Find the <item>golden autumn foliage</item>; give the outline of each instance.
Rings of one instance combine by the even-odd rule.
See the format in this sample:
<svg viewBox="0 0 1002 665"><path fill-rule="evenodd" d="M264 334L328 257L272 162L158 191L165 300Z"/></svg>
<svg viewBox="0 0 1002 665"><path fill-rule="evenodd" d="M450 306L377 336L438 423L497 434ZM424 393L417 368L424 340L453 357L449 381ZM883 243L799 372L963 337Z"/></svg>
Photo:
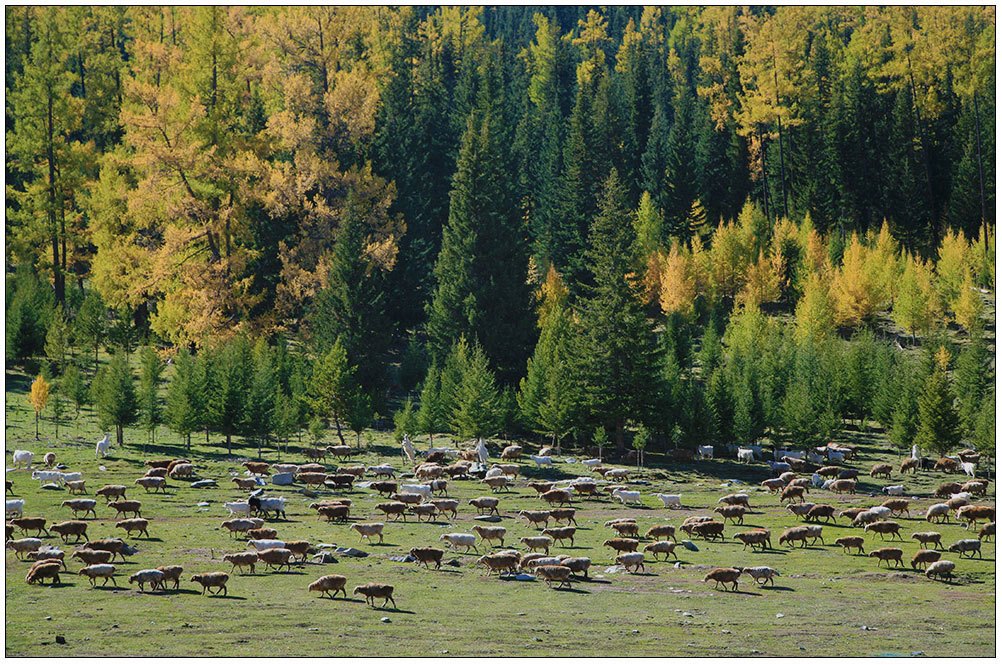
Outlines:
<svg viewBox="0 0 1002 665"><path fill-rule="evenodd" d="M815 272L810 272L807 278L803 294L797 304L795 312L796 323L795 335L800 342L808 340L818 343L835 330L835 310L832 302L830 285L822 274Z"/></svg>
<svg viewBox="0 0 1002 665"><path fill-rule="evenodd" d="M540 286L537 293L538 309L538 325L541 329L553 311L566 307L569 291L555 268L551 265L548 270L545 280Z"/></svg>
<svg viewBox="0 0 1002 665"><path fill-rule="evenodd" d="M661 277L660 302L662 311L666 314L677 313L688 315L693 311L694 302L697 294L695 277L691 268L691 257L679 249L679 244L674 242L664 261L661 271Z"/></svg>
<svg viewBox="0 0 1002 665"><path fill-rule="evenodd" d="M914 336L919 331L926 332L939 322L943 314L941 299L935 287L933 271L929 263L918 257L908 256L905 260L905 267L899 283L892 311L892 316L896 324Z"/></svg>
<svg viewBox="0 0 1002 665"><path fill-rule="evenodd" d="M984 305L971 277L968 272L960 288L957 296L950 305L953 312L955 321L970 333L983 327Z"/></svg>
<svg viewBox="0 0 1002 665"><path fill-rule="evenodd" d="M836 325L854 326L870 319L879 309L884 300L884 283L879 272L874 270L874 266L869 257L869 251L854 233L843 255L843 262L836 272L832 284L832 292Z"/></svg>
<svg viewBox="0 0 1002 665"><path fill-rule="evenodd" d="M30 391L27 397L28 402L38 415L47 406L50 394L51 384L45 379L43 375L39 374L31 384Z"/></svg>
<svg viewBox="0 0 1002 665"><path fill-rule="evenodd" d="M972 248L960 232L948 230L943 238L939 249L936 270L940 292L945 302L952 303L961 295L961 288L970 271L970 255Z"/></svg>
<svg viewBox="0 0 1002 665"><path fill-rule="evenodd" d="M717 295L735 295L744 284L748 267L752 260L751 251L755 239L741 226L735 223L721 222L714 234L708 256L711 286Z"/></svg>

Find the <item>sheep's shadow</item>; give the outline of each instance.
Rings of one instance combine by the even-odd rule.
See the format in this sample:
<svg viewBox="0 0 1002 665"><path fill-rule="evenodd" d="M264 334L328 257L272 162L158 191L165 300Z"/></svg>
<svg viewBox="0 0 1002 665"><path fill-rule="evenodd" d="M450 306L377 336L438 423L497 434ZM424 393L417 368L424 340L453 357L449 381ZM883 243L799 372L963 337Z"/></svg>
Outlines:
<svg viewBox="0 0 1002 665"><path fill-rule="evenodd" d="M759 596L763 595L760 593L749 591L734 590L726 592L740 595Z"/></svg>
<svg viewBox="0 0 1002 665"><path fill-rule="evenodd" d="M357 598L334 596L322 595L316 598L321 600L336 601L352 603L364 603L365 601Z"/></svg>
<svg viewBox="0 0 1002 665"><path fill-rule="evenodd" d="M207 593L205 596L215 599L234 600L246 600L246 597L239 596L233 595L211 594ZM198 595L203 595L202 593Z"/></svg>
<svg viewBox="0 0 1002 665"><path fill-rule="evenodd" d="M613 581L602 579L598 579L594 577L590 577L584 578L585 577L572 576L578 582L595 584L604 585L611 585Z"/></svg>
<svg viewBox="0 0 1002 665"><path fill-rule="evenodd" d="M402 614L410 614L412 615L417 614L413 611L396 608L389 606L383 607L369 606L374 610L393 613ZM358 602L364 602L363 600Z"/></svg>
<svg viewBox="0 0 1002 665"><path fill-rule="evenodd" d="M788 591L795 592L796 590L790 587L769 585L767 586L763 585L758 587L756 587L765 590Z"/></svg>
<svg viewBox="0 0 1002 665"><path fill-rule="evenodd" d="M571 593L582 594L590 594L591 592L585 589L576 588L570 587L565 587L561 588L553 588L554 591Z"/></svg>

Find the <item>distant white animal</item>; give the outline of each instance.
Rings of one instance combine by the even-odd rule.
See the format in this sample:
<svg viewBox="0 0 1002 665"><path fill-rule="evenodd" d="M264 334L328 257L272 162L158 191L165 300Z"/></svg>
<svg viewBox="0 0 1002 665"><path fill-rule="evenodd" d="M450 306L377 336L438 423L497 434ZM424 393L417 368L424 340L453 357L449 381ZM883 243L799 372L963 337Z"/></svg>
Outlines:
<svg viewBox="0 0 1002 665"><path fill-rule="evenodd" d="M14 517L22 517L24 503L24 499L11 499L6 501L5 512L7 518Z"/></svg>
<svg viewBox="0 0 1002 665"><path fill-rule="evenodd" d="M475 450L479 460L481 464L487 465L486 464L488 461L488 452L483 438L479 439Z"/></svg>
<svg viewBox="0 0 1002 665"><path fill-rule="evenodd" d="M590 468L593 468L602 464L601 460L597 458L592 458L594 459L583 460L582 463Z"/></svg>
<svg viewBox="0 0 1002 665"><path fill-rule="evenodd" d="M432 497L432 489L430 484L417 484L415 485L401 485L399 491L401 493L407 493L418 494L423 496L430 501Z"/></svg>
<svg viewBox="0 0 1002 665"><path fill-rule="evenodd" d="M107 456L110 444L110 439L109 441L110 433L106 431L104 437L96 443L96 458L103 458Z"/></svg>
<svg viewBox="0 0 1002 665"><path fill-rule="evenodd" d="M844 461L844 453L832 450L828 450L827 455L829 462L840 462Z"/></svg>
<svg viewBox="0 0 1002 665"><path fill-rule="evenodd" d="M665 494L657 493L653 495L660 500L661 500L665 508L682 508L681 498L681 494Z"/></svg>
<svg viewBox="0 0 1002 665"><path fill-rule="evenodd" d="M642 503L641 498L641 493L638 491L630 491L618 489L612 492L612 496L619 499L624 506L627 502L636 503Z"/></svg>
<svg viewBox="0 0 1002 665"><path fill-rule="evenodd" d="M788 457L801 460L805 459L805 453L802 451L786 451L785 457ZM779 458L782 459L782 456Z"/></svg>
<svg viewBox="0 0 1002 665"><path fill-rule="evenodd" d="M34 453L26 450L15 450L13 454L13 461L15 469L21 468L22 463L26 468L30 469Z"/></svg>
<svg viewBox="0 0 1002 665"><path fill-rule="evenodd" d="M250 506L248 502L244 501L234 502L224 503L223 507L227 509L231 517L235 515L243 515L250 516Z"/></svg>
<svg viewBox="0 0 1002 665"><path fill-rule="evenodd" d="M780 474L791 470L790 464L783 462L774 462L770 461L769 464L772 469L774 473Z"/></svg>
<svg viewBox="0 0 1002 665"><path fill-rule="evenodd" d="M71 472L69 473L61 473L58 481L60 485L65 486L66 483L71 482L83 480L81 472Z"/></svg>
<svg viewBox="0 0 1002 665"><path fill-rule="evenodd" d="M542 457L540 456L530 455L530 459L536 463L537 467L548 466L553 467L552 457L548 456Z"/></svg>
<svg viewBox="0 0 1002 665"><path fill-rule="evenodd" d="M58 471L48 471L36 470L32 472L32 479L37 480L43 483L48 483L53 482L60 483L62 473Z"/></svg>
<svg viewBox="0 0 1002 665"><path fill-rule="evenodd" d="M813 487L822 487L825 481L821 476L816 473L813 473L811 479L811 483Z"/></svg>
<svg viewBox="0 0 1002 665"><path fill-rule="evenodd" d="M738 447L737 456L738 461L745 463L750 463L754 462L754 451L749 448L742 448Z"/></svg>
<svg viewBox="0 0 1002 665"><path fill-rule="evenodd" d="M714 450L712 445L701 445L697 447L697 452L700 459L712 459Z"/></svg>
<svg viewBox="0 0 1002 665"><path fill-rule="evenodd" d="M919 459L919 450L917 444L913 444L911 451L911 458L914 459Z"/></svg>
<svg viewBox="0 0 1002 665"><path fill-rule="evenodd" d="M975 464L968 462L961 462L960 466L966 475L973 477L975 476Z"/></svg>
<svg viewBox="0 0 1002 665"><path fill-rule="evenodd" d="M402 451L412 463L415 459L415 451L407 434L405 434L402 441Z"/></svg>
<svg viewBox="0 0 1002 665"><path fill-rule="evenodd" d="M890 496L903 496L904 492L904 485L894 485L892 486L886 486L882 488L882 492Z"/></svg>
<svg viewBox="0 0 1002 665"><path fill-rule="evenodd" d="M825 456L816 452L812 450L807 452L807 458L809 462L816 465L820 465L824 464L825 460Z"/></svg>

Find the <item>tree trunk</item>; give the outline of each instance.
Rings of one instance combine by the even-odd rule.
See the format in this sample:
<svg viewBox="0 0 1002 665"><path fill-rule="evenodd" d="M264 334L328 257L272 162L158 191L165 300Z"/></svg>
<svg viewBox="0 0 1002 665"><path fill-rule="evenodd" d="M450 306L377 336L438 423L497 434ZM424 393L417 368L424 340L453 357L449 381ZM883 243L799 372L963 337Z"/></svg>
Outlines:
<svg viewBox="0 0 1002 665"><path fill-rule="evenodd" d="M226 434L227 456L231 456L232 452L231 447L231 441L232 437L230 432L228 430Z"/></svg>
<svg viewBox="0 0 1002 665"><path fill-rule="evenodd" d="M782 123L781 119L778 119L779 141L779 152L781 167L781 182L783 198L783 203L784 217L789 218L788 207L788 202L785 172L785 164L783 142L783 136Z"/></svg>
<svg viewBox="0 0 1002 665"><path fill-rule="evenodd" d="M766 155L766 140L760 130L759 134L760 140L760 161L762 176L763 207L764 213L767 219L770 219L768 193Z"/></svg>
<svg viewBox="0 0 1002 665"><path fill-rule="evenodd" d="M65 297L64 280L61 269L59 242L59 234L56 227L56 197L55 186L56 168L54 148L53 92L49 89L47 104L47 144L46 148L48 167L48 197L49 209L47 213L50 234L53 262L54 288L57 304L65 306Z"/></svg>
<svg viewBox="0 0 1002 665"><path fill-rule="evenodd" d="M35 441L39 441L39 414L37 410L35 413L36 416L35 421Z"/></svg>
<svg viewBox="0 0 1002 665"><path fill-rule="evenodd" d="M980 202L981 206L982 222L985 238L985 249L986 256L989 252L988 243L988 222L986 214L982 151L980 114L977 94L975 94L974 99L976 126L976 143L978 159L978 168L980 192Z"/></svg>
<svg viewBox="0 0 1002 665"><path fill-rule="evenodd" d="M123 426L119 423L116 427L116 441L117 445L121 447L123 444Z"/></svg>
<svg viewBox="0 0 1002 665"><path fill-rule="evenodd" d="M615 425L615 440L617 452L618 454L622 454L625 450L625 443L623 423L621 419L617 419Z"/></svg>
<svg viewBox="0 0 1002 665"><path fill-rule="evenodd" d="M917 104L916 91L910 58L910 54L907 59L909 77L911 92L912 107L915 115L920 136L920 144L922 148L924 172L925 172L927 193L929 200L930 209L929 209L931 229L937 238L939 235L939 231L936 227L936 210L934 194L932 189L931 174L929 163L927 140L923 121Z"/></svg>
<svg viewBox="0 0 1002 665"><path fill-rule="evenodd" d="M335 424L338 437L342 446L347 445L345 441L339 419L336 415L334 419Z"/></svg>
<svg viewBox="0 0 1002 665"><path fill-rule="evenodd" d="M185 437L186 439L186 450L189 454L190 453L191 447L191 434L187 433Z"/></svg>

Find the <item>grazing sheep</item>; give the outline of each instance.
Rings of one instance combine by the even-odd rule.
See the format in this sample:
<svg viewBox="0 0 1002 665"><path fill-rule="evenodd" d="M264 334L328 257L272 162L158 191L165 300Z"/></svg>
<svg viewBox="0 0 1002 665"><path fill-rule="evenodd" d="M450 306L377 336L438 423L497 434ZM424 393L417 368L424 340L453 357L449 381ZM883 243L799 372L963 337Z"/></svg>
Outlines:
<svg viewBox="0 0 1002 665"><path fill-rule="evenodd" d="M554 482L528 482L528 487L534 490L539 498L544 494L552 490L554 486Z"/></svg>
<svg viewBox="0 0 1002 665"><path fill-rule="evenodd" d="M68 570L65 561L65 552L46 545L46 549L41 549L36 551L28 552L26 555L26 560L38 562L46 560L56 560L60 562L64 570Z"/></svg>
<svg viewBox="0 0 1002 665"><path fill-rule="evenodd" d="M837 494L848 493L855 495L856 481L851 479L839 479L831 483L828 488L829 489Z"/></svg>
<svg viewBox="0 0 1002 665"><path fill-rule="evenodd" d="M962 539L951 545L948 549L949 551L959 553L962 558L965 552L971 552L970 556L973 560L974 552L977 552L979 558L982 558L981 551L981 540L977 539Z"/></svg>
<svg viewBox="0 0 1002 665"><path fill-rule="evenodd" d="M789 463L785 462L781 462L769 461L768 463L774 473L782 473L790 471L792 467Z"/></svg>
<svg viewBox="0 0 1002 665"><path fill-rule="evenodd" d="M760 485L767 488L771 492L777 493L786 487L786 483L781 480L777 478L773 478L761 482Z"/></svg>
<svg viewBox="0 0 1002 665"><path fill-rule="evenodd" d="M559 542L565 540L570 540L570 546L574 547L574 536L576 532L576 527L571 527L556 527L544 529L541 534L550 537L556 542Z"/></svg>
<svg viewBox="0 0 1002 665"><path fill-rule="evenodd" d="M369 487L376 490L378 494L388 497L398 491L398 484L394 481L382 481L378 482L374 482Z"/></svg>
<svg viewBox="0 0 1002 665"><path fill-rule="evenodd" d="M638 573L642 570L644 570L644 556L642 552L631 552L629 553L621 553L615 557L615 561L623 566L628 572L632 566L634 568L633 572Z"/></svg>
<svg viewBox="0 0 1002 665"><path fill-rule="evenodd" d="M436 508L436 511L440 514L451 513L453 519L458 518L458 511L459 501L454 499L434 499L429 502Z"/></svg>
<svg viewBox="0 0 1002 665"><path fill-rule="evenodd" d="M817 540L821 540L822 544L825 545L824 540L822 534L823 527L820 525L805 525L804 527L807 531L808 537L812 538L811 546L815 544Z"/></svg>
<svg viewBox="0 0 1002 665"><path fill-rule="evenodd" d="M292 553L291 560L295 560L298 556L301 563L305 563L308 555L310 554L313 549L309 541L303 540L296 541L285 541L285 549L288 549Z"/></svg>
<svg viewBox="0 0 1002 665"><path fill-rule="evenodd" d="M548 536L533 536L520 538L519 541L527 547L527 551L531 552L541 550L547 555L549 554L549 550L553 543L553 539Z"/></svg>
<svg viewBox="0 0 1002 665"><path fill-rule="evenodd" d="M308 585L308 592L319 591L322 596L326 595L333 599L339 591L346 599L347 595L345 585L347 580L345 576L334 574L322 576Z"/></svg>
<svg viewBox="0 0 1002 665"><path fill-rule="evenodd" d="M941 560L933 563L927 567L925 573L928 579L934 579L939 577L945 580L952 579L953 575L952 573L955 568L955 563L947 560Z"/></svg>
<svg viewBox="0 0 1002 665"><path fill-rule="evenodd" d="M779 539L779 544L781 545L785 542L789 544L791 548L794 546L794 542L800 541L802 547L807 547L807 539L811 537L806 526L797 526L785 530Z"/></svg>
<svg viewBox="0 0 1002 665"><path fill-rule="evenodd" d="M838 479L852 479L854 480L858 478L858 470L854 469L842 469L839 474Z"/></svg>
<svg viewBox="0 0 1002 665"><path fill-rule="evenodd" d="M679 494L666 494L656 493L654 496L662 501L664 508L682 508L681 495Z"/></svg>
<svg viewBox="0 0 1002 665"><path fill-rule="evenodd" d="M703 579L703 582L714 581L714 588L717 589L720 584L724 585L725 592L728 584L732 584L732 590L736 591L738 586L738 581L743 571L742 568L734 567L736 568L716 568L710 571Z"/></svg>
<svg viewBox="0 0 1002 665"><path fill-rule="evenodd" d="M521 556L520 565L520 569L525 570L530 570L537 565L560 565L563 560L558 557L550 557L543 553L527 553Z"/></svg>
<svg viewBox="0 0 1002 665"><path fill-rule="evenodd" d="M478 564L483 565L488 568L488 577L492 572L497 571L500 577L502 572L507 572L513 574L517 572L520 559L519 554L505 553L496 553L483 556L478 559Z"/></svg>
<svg viewBox="0 0 1002 665"><path fill-rule="evenodd" d="M95 492L95 496L104 496L106 499L106 503L109 502L114 498L120 497L124 499L126 498L126 486L118 485L106 485Z"/></svg>
<svg viewBox="0 0 1002 665"><path fill-rule="evenodd" d="M931 505L926 512L926 517L927 522L949 522L950 506L944 503ZM933 518L943 518L937 520Z"/></svg>
<svg viewBox="0 0 1002 665"><path fill-rule="evenodd" d="M845 536L847 537L842 537L835 540L835 544L843 547L845 553L849 553L852 548L857 548L860 554L865 555L865 552L863 548L864 542L864 538L859 536Z"/></svg>
<svg viewBox="0 0 1002 665"><path fill-rule="evenodd" d="M154 494L158 489L164 494L166 494L166 478L144 477L136 480L134 484L142 486L147 493L150 493L151 488Z"/></svg>
<svg viewBox="0 0 1002 665"><path fill-rule="evenodd" d="M383 533L384 523L373 522L371 523L359 523L353 524L350 528L360 534L360 541L364 538L368 540L371 543L372 536L379 536L379 543L383 543Z"/></svg>
<svg viewBox="0 0 1002 665"><path fill-rule="evenodd" d="M570 491L565 489L552 489L540 495L542 499L551 505L561 505L570 504L572 499Z"/></svg>
<svg viewBox="0 0 1002 665"><path fill-rule="evenodd" d="M921 545L926 546L930 543L935 545L938 549L944 549L941 540L941 534L937 532L919 532L911 534L911 538L917 540Z"/></svg>
<svg viewBox="0 0 1002 665"><path fill-rule="evenodd" d="M46 518L27 518L21 517L10 520L10 524L18 528L23 534L30 530L36 531L36 535L40 537L43 531L47 536L51 535L45 527L46 522Z"/></svg>
<svg viewBox="0 0 1002 665"><path fill-rule="evenodd" d="M751 576L760 586L768 583L774 586L774 576L780 576L779 572L767 566L757 566L759 567L743 568L742 572Z"/></svg>
<svg viewBox="0 0 1002 665"><path fill-rule="evenodd" d="M125 542L119 538L111 538L94 541L89 541L85 543L84 547L93 550L104 550L112 553L111 561L114 561L114 556L120 556L125 562Z"/></svg>
<svg viewBox="0 0 1002 665"><path fill-rule="evenodd" d="M968 497L960 495L955 495L945 502L952 512L959 509L959 508L970 505Z"/></svg>
<svg viewBox="0 0 1002 665"><path fill-rule="evenodd" d="M141 517L141 502L134 500L118 500L106 504L116 510L116 520L120 515L131 513L135 515L135 517Z"/></svg>
<svg viewBox="0 0 1002 665"><path fill-rule="evenodd" d="M546 582L548 587L552 587L552 582L557 582L558 589L564 586L570 588L570 577L572 572L570 568L562 565L537 565L535 568L535 574Z"/></svg>
<svg viewBox="0 0 1002 665"><path fill-rule="evenodd" d="M904 485L894 485L892 486L886 486L882 488L882 492L890 496L902 496L904 493Z"/></svg>
<svg viewBox="0 0 1002 665"><path fill-rule="evenodd" d="M548 527L548 522L550 518L550 515L549 511L530 511L522 510L517 513L517 517L525 518L529 524L536 526L542 524L544 528Z"/></svg>
<svg viewBox="0 0 1002 665"><path fill-rule="evenodd" d="M133 531L137 532L141 535L145 534L148 539L150 537L148 531L149 520L140 518L133 518L116 522L116 528L121 528L126 531L126 535L130 536Z"/></svg>
<svg viewBox="0 0 1002 665"><path fill-rule="evenodd" d="M908 509L909 503L908 499L896 498L884 501L881 505L889 509L892 515L899 516L903 513L907 516L911 516Z"/></svg>
<svg viewBox="0 0 1002 665"><path fill-rule="evenodd" d="M298 465L298 469L295 473L297 476L302 473L317 473L326 474L326 467L321 464L313 464L311 463L309 464Z"/></svg>
<svg viewBox="0 0 1002 665"><path fill-rule="evenodd" d="M11 540L7 541L5 547L15 552L15 559L23 560L22 554L29 552L37 551L41 548L42 542L39 538L24 538L16 540Z"/></svg>
<svg viewBox="0 0 1002 665"><path fill-rule="evenodd" d="M273 464L270 470L274 473L290 473L294 475L300 471L300 465L294 464Z"/></svg>
<svg viewBox="0 0 1002 665"><path fill-rule="evenodd" d="M238 518L222 522L221 527L230 532L231 536L248 532L252 529L256 528L256 524L252 520L243 518Z"/></svg>
<svg viewBox="0 0 1002 665"><path fill-rule="evenodd" d="M561 565L570 569L573 575L581 574L586 579L588 579L588 573L591 563L591 559L586 557L570 557L562 560Z"/></svg>
<svg viewBox="0 0 1002 665"><path fill-rule="evenodd" d="M977 522L982 520L990 522L995 520L995 509L989 506L975 505L967 505L959 508L956 514L957 519L962 522L966 522L965 526L965 530L977 525Z"/></svg>
<svg viewBox="0 0 1002 665"><path fill-rule="evenodd" d="M478 525L471 528L473 532L480 536L481 540L481 544L485 541L491 541L496 540L500 541L500 546L504 547L504 540L507 530L505 527L495 526L482 526Z"/></svg>
<svg viewBox="0 0 1002 665"><path fill-rule="evenodd" d="M644 552L651 552L656 561L658 560L657 555L660 553L664 553L666 562L669 555L673 556L677 561L678 559L675 549L678 543L661 540L647 545L643 549Z"/></svg>
<svg viewBox="0 0 1002 665"><path fill-rule="evenodd" d="M84 514L84 518L89 513L93 515L95 519L97 518L95 509L96 507L96 501L93 499L70 499L62 502L60 507L69 507L75 518L80 511Z"/></svg>
<svg viewBox="0 0 1002 665"><path fill-rule="evenodd" d="M501 459L505 460L512 459L516 460L519 459L523 451L521 446L515 445L511 445L504 448L501 454Z"/></svg>
<svg viewBox="0 0 1002 665"><path fill-rule="evenodd" d="M884 534L890 534L892 541L895 536L897 536L899 540L903 540L900 534L901 525L893 521L888 520L884 521L880 521L868 524L864 527L864 533L868 531L880 535L882 540L884 539Z"/></svg>
<svg viewBox="0 0 1002 665"><path fill-rule="evenodd" d="M469 501L468 504L477 508L479 514L484 514L485 509L488 514L499 514L498 507L499 499L492 497L477 497Z"/></svg>
<svg viewBox="0 0 1002 665"><path fill-rule="evenodd" d="M919 466L919 459L915 458L910 458L903 461L900 465L899 469L899 473L903 474L910 470L914 474L916 473Z"/></svg>
<svg viewBox="0 0 1002 665"><path fill-rule="evenodd" d="M714 538L719 538L723 540L724 523L712 521L705 522L694 524L692 528L692 532L702 537L706 540L710 540Z"/></svg>
<svg viewBox="0 0 1002 665"><path fill-rule="evenodd" d="M771 550L771 534L769 530L763 529L755 529L753 530L736 534L735 538L744 544L742 549L745 550L750 544L754 551L756 545L762 546L763 552L767 547Z"/></svg>
<svg viewBox="0 0 1002 665"><path fill-rule="evenodd" d="M224 596L227 595L227 584L229 577L228 573L220 572L212 572L193 575L190 579L190 581L199 583L202 587L202 596L207 589L212 593L217 594L221 591ZM212 592L213 588L219 589L220 591Z"/></svg>
<svg viewBox="0 0 1002 665"><path fill-rule="evenodd" d="M605 524L617 532L619 536L626 537L637 537L639 533L639 525L632 521L615 521Z"/></svg>
<svg viewBox="0 0 1002 665"><path fill-rule="evenodd" d="M503 475L511 477L512 480L516 479L521 471L521 467L517 464L496 464L492 466L492 470L497 469L501 471Z"/></svg>
<svg viewBox="0 0 1002 665"><path fill-rule="evenodd" d="M870 476L874 478L883 477L890 479L893 468L890 464L882 463L878 463L873 466L870 471Z"/></svg>
<svg viewBox="0 0 1002 665"><path fill-rule="evenodd" d="M576 513L576 509L572 508L557 508L549 511L550 518L558 523L565 521L569 525L573 523L577 527L577 523L575 517Z"/></svg>
<svg viewBox="0 0 1002 665"><path fill-rule="evenodd" d="M438 540L447 542L453 550L459 547L466 547L465 552L468 553L470 548L479 553L476 544L476 535L472 534L452 533L441 535Z"/></svg>
<svg viewBox="0 0 1002 665"><path fill-rule="evenodd" d="M993 521L986 524L979 532L979 540L985 541L994 539L995 533L995 522Z"/></svg>
<svg viewBox="0 0 1002 665"><path fill-rule="evenodd" d="M258 551L246 551L237 553L223 555L223 560L231 564L231 574L237 568L250 567L250 574L255 574L255 565L258 560Z"/></svg>
<svg viewBox="0 0 1002 665"><path fill-rule="evenodd" d="M375 598L383 598L383 603L381 607L385 607L387 602L391 602L394 608L397 607L392 596L394 587L389 585L373 583L369 583L364 585L355 587L352 595L361 594L365 597L366 603L375 608Z"/></svg>
<svg viewBox="0 0 1002 665"><path fill-rule="evenodd" d="M406 523L406 515L408 508L408 504L398 501L381 503L380 503L375 506L376 510L384 513L388 518L392 515L395 522L398 518L402 518Z"/></svg>
<svg viewBox="0 0 1002 665"><path fill-rule="evenodd" d="M609 547L618 552L635 552L639 545L639 541L635 539L621 538L607 539L602 546Z"/></svg>
<svg viewBox="0 0 1002 665"><path fill-rule="evenodd" d="M350 513L350 506L342 504L337 504L333 505L325 505L317 507L318 519L325 519L329 522L340 522L344 523L348 521Z"/></svg>
<svg viewBox="0 0 1002 665"><path fill-rule="evenodd" d="M725 521L730 518L734 524L743 524L743 517L746 511L745 506L735 505L730 505L716 507L713 512L719 513Z"/></svg>
<svg viewBox="0 0 1002 665"><path fill-rule="evenodd" d="M168 476L174 479L191 478L195 476L194 465L190 464L178 464L168 471Z"/></svg>
<svg viewBox="0 0 1002 665"><path fill-rule="evenodd" d="M789 481L788 486L793 487L801 487L804 489L805 493L809 493L812 481L808 478L795 478Z"/></svg>
<svg viewBox="0 0 1002 665"><path fill-rule="evenodd" d="M161 571L154 569L144 569L136 572L128 578L129 584L138 583L141 591L145 591L145 584L149 583L153 592L163 584L164 575Z"/></svg>
<svg viewBox="0 0 1002 665"><path fill-rule="evenodd" d="M818 504L810 508L806 516L808 520L820 521L822 517L826 521L837 522L834 516L835 510L834 506L823 504Z"/></svg>
<svg viewBox="0 0 1002 665"><path fill-rule="evenodd" d="M282 547L275 547L262 550L258 552L258 559L269 568L274 567L279 570L284 566L291 572L291 563L292 553L289 549Z"/></svg>
<svg viewBox="0 0 1002 665"><path fill-rule="evenodd" d="M530 459L536 464L537 468L545 466L553 467L552 457L547 456L543 456L529 455Z"/></svg>
<svg viewBox="0 0 1002 665"><path fill-rule="evenodd" d="M481 482L488 485L494 493L503 489L509 492L508 487L509 481L507 477L503 475L484 479Z"/></svg>
<svg viewBox="0 0 1002 665"><path fill-rule="evenodd" d="M890 561L896 561L899 566L904 567L902 558L903 554L902 550L897 548L881 548L871 552L868 557L873 557L878 559L878 568L881 561L886 561L888 562L887 566L890 567Z"/></svg>
<svg viewBox="0 0 1002 665"><path fill-rule="evenodd" d="M71 520L55 524L50 527L51 531L57 533L65 543L69 543L69 536L76 536L74 543L79 542L81 539L86 541L86 534L88 523L83 521Z"/></svg>
<svg viewBox="0 0 1002 665"><path fill-rule="evenodd" d="M743 506L748 510L752 509L749 503L749 495L742 493L736 493L734 494L730 494L720 498L717 502L719 504L723 503L728 505Z"/></svg>
<svg viewBox="0 0 1002 665"><path fill-rule="evenodd" d="M116 570L114 565L107 563L100 563L87 566L78 571L78 575L83 575L89 578L91 587L96 586L96 579L103 578L102 587L106 585L109 580L117 587L117 582L115 579Z"/></svg>
<svg viewBox="0 0 1002 665"><path fill-rule="evenodd" d="M953 473L957 472L959 466L957 461L947 457L941 457L935 464L933 468L934 471L942 470L948 473Z"/></svg>
<svg viewBox="0 0 1002 665"><path fill-rule="evenodd" d="M412 548L409 553L418 563L422 563L427 569L429 563L434 563L436 569L441 569L441 560L444 554L443 550L435 548Z"/></svg>
<svg viewBox="0 0 1002 665"><path fill-rule="evenodd" d="M814 508L815 504L811 503L791 504L793 503L787 505L787 510L796 515L806 520L808 513Z"/></svg>
<svg viewBox="0 0 1002 665"><path fill-rule="evenodd" d="M165 478L168 472L166 468L152 468L146 471L145 477L154 477ZM252 480L255 484L257 482Z"/></svg>
<svg viewBox="0 0 1002 665"><path fill-rule="evenodd" d="M802 502L804 501L804 497L805 489L801 487L791 486L787 486L783 491L781 495L781 501L797 499Z"/></svg>
<svg viewBox="0 0 1002 665"><path fill-rule="evenodd" d="M934 492L934 496L942 498L947 498L962 491L962 486L960 483L952 482L948 482L940 485Z"/></svg>
<svg viewBox="0 0 1002 665"><path fill-rule="evenodd" d="M662 525L656 525L650 528L645 534L645 538L658 540L667 538L675 541L675 526L664 524Z"/></svg>
<svg viewBox="0 0 1002 665"><path fill-rule="evenodd" d="M928 565L937 561L942 557L939 551L924 549L918 551L913 557L911 561L911 567L914 569L918 569L919 565L924 564L923 568L927 567Z"/></svg>
<svg viewBox="0 0 1002 665"><path fill-rule="evenodd" d="M987 492L988 483L982 480L973 480L963 484L961 490L976 496L984 497Z"/></svg>
<svg viewBox="0 0 1002 665"><path fill-rule="evenodd" d="M277 535L277 530L272 528L255 528L247 531L247 535L252 539L258 540L261 539L274 539Z"/></svg>
<svg viewBox="0 0 1002 665"><path fill-rule="evenodd" d="M973 478L975 475L976 465L971 462L965 462L961 461L960 466L961 470L968 476Z"/></svg>

